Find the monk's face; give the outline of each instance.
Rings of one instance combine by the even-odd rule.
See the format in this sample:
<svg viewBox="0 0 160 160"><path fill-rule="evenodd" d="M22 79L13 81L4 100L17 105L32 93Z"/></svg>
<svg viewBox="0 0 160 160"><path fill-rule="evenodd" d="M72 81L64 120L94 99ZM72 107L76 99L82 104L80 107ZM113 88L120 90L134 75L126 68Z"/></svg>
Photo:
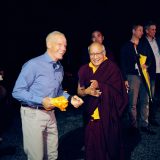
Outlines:
<svg viewBox="0 0 160 160"><path fill-rule="evenodd" d="M90 47L89 53L90 51L89 56L90 54L90 60L92 64L96 67L100 67L98 66L104 61L105 57L103 45L102 45L98 43L93 43Z"/></svg>

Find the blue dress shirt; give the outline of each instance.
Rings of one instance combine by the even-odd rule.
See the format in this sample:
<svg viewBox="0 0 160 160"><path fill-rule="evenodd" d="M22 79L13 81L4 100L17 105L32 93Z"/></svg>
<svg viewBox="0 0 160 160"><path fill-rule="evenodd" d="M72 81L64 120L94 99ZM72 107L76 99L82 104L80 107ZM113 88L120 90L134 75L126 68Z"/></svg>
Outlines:
<svg viewBox="0 0 160 160"><path fill-rule="evenodd" d="M63 91L62 86L62 82L64 74L63 68L59 61L56 66L57 67L53 67L54 61L49 57L48 53L46 53L42 55L37 57L30 60L24 64L17 80L14 87L12 94L12 96L21 102L30 105L34 106L35 105L41 105L42 103L43 98L48 97L52 97L65 96L68 100L69 94Z"/></svg>

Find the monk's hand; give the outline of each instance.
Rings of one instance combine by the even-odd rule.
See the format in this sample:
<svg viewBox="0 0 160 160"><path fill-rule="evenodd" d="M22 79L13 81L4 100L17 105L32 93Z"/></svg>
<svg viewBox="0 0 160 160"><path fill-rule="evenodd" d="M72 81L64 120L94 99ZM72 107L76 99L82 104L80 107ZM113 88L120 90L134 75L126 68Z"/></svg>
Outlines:
<svg viewBox="0 0 160 160"><path fill-rule="evenodd" d="M90 87L96 89L100 88L99 87L98 81L96 80L91 80L90 83L91 81Z"/></svg>
<svg viewBox="0 0 160 160"><path fill-rule="evenodd" d="M91 91L91 95L97 97L99 97L100 96L102 92L99 91L101 90L93 89Z"/></svg>
<svg viewBox="0 0 160 160"><path fill-rule="evenodd" d="M100 90L90 87L89 87L85 89L85 94L91 95L92 96L99 97L100 96L102 92Z"/></svg>
<svg viewBox="0 0 160 160"><path fill-rule="evenodd" d="M42 101L42 103L43 107L47 110L52 110L54 107L51 102L51 98L49 97L45 97Z"/></svg>
<svg viewBox="0 0 160 160"><path fill-rule="evenodd" d="M76 108L77 108L83 104L84 103L82 99L76 95L72 96L71 100L71 104Z"/></svg>

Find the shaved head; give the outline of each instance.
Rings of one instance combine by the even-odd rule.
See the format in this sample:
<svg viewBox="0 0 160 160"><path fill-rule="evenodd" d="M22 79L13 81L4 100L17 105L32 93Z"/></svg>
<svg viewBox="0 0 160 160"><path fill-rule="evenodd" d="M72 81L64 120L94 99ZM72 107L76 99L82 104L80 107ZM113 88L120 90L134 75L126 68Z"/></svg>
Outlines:
<svg viewBox="0 0 160 160"><path fill-rule="evenodd" d="M92 63L94 67L98 68L100 65L105 59L105 52L104 47L101 43L95 42L93 42L89 47L90 62Z"/></svg>
<svg viewBox="0 0 160 160"><path fill-rule="evenodd" d="M101 52L104 51L104 47L101 43L95 42L93 42L89 47L89 53L97 52Z"/></svg>

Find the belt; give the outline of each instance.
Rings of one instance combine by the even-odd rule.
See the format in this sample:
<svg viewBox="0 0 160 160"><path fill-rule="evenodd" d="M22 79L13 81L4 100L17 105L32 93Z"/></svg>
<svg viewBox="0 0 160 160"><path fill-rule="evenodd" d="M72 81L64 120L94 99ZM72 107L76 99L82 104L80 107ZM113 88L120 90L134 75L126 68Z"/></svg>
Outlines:
<svg viewBox="0 0 160 160"><path fill-rule="evenodd" d="M26 107L34 109L45 110L45 108L43 106L39 105L33 105L21 104L22 107Z"/></svg>

